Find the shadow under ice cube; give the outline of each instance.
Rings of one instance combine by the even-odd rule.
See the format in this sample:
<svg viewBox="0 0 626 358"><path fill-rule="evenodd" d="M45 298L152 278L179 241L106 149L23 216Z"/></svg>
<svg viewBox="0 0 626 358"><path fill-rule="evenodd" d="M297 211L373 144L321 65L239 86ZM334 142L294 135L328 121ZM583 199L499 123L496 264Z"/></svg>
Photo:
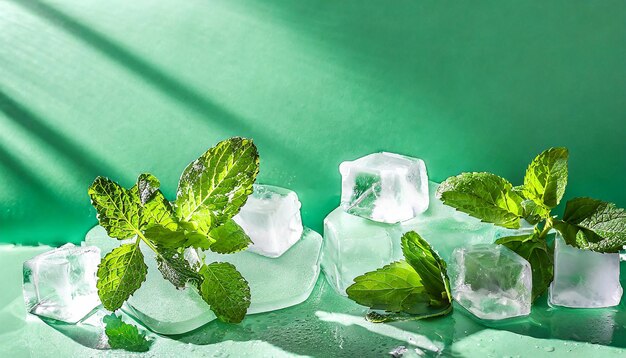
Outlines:
<svg viewBox="0 0 626 358"><path fill-rule="evenodd" d="M395 223L413 218L427 209L429 204L428 179L425 163L421 159L385 152L381 152L368 155L353 161L346 161L340 164L340 171L342 179L341 207L349 213L380 222Z"/></svg>
<svg viewBox="0 0 626 358"><path fill-rule="evenodd" d="M601 253L581 249L567 245L559 232L555 240L554 265L554 279L550 287L549 302L552 305L576 308L594 308L609 307L618 305L621 299L623 291L619 281L620 269L620 260L619 253Z"/></svg>
<svg viewBox="0 0 626 358"><path fill-rule="evenodd" d="M69 323L75 323L79 321L100 304L96 286L96 279L97 267L100 262L100 250L94 246L77 247L71 244L66 245L39 255L23 263L23 292L27 311L33 314Z"/></svg>
<svg viewBox="0 0 626 358"><path fill-rule="evenodd" d="M502 245L490 244L481 244L456 249L453 253L451 262L448 269L450 276L453 298L462 306L478 318L491 320L495 320L528 315L531 309L532 277L530 264L519 255Z"/></svg>

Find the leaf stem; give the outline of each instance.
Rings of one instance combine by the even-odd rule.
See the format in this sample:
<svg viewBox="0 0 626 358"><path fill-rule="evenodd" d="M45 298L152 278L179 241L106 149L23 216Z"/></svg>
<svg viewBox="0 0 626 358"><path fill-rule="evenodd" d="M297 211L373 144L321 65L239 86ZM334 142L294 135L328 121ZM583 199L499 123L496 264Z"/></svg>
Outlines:
<svg viewBox="0 0 626 358"><path fill-rule="evenodd" d="M550 217L548 217L545 222L545 224L539 236L539 239L545 239L549 232L553 227L553 219Z"/></svg>
<svg viewBox="0 0 626 358"><path fill-rule="evenodd" d="M137 241L137 245L139 242L139 240L143 241L149 248L157 254L159 254L159 253L156 247L145 237L141 231L137 230L135 230L136 233L138 238Z"/></svg>

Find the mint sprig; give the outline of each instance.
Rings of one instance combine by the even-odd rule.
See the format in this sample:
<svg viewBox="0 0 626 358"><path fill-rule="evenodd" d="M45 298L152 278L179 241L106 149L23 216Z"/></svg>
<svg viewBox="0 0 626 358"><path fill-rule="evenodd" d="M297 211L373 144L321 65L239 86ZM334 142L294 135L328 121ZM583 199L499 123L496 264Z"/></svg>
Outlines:
<svg viewBox="0 0 626 358"><path fill-rule="evenodd" d="M409 231L402 236L402 249L405 259L387 265L375 271L369 272L354 279L354 283L346 289L349 298L360 304L376 310L387 311L384 313L372 312L366 317L373 322L384 322L397 320L420 319L448 314L452 310L450 287L445 263L426 241L419 236L415 231Z"/></svg>
<svg viewBox="0 0 626 358"><path fill-rule="evenodd" d="M182 289L189 284L197 288L202 297L221 320L228 322L241 322L251 301L248 284L232 265L219 263L191 265L184 257L185 249L209 249L222 253L233 253L244 249L252 242L243 230L231 219L245 203L259 170L259 156L255 146L251 140L237 137L220 142L186 167L180 179L176 199L172 205L159 190L160 183L156 177L150 174L141 174L133 188L126 189L109 179L98 176L88 190L100 224L110 236L119 240L135 239L135 243L122 245L106 255L99 266L97 287L98 293L105 308L112 311L118 309L138 289L145 280L147 268L139 245L140 241L155 252L157 265L163 276L176 287Z"/></svg>
<svg viewBox="0 0 626 358"><path fill-rule="evenodd" d="M626 242L626 213L611 203L589 198L579 198L568 200L563 221L552 217L551 210L557 206L563 198L568 179L568 161L569 151L565 148L552 148L543 152L533 159L526 171L523 185L514 187L506 180L490 173L465 173L447 179L438 187L437 195L445 204L486 222L512 229L519 228L522 219L535 226L534 232L528 235L505 237L495 241L508 247L530 262L533 275L533 300L546 290L553 278L553 259L552 248L547 245L546 238L553 228L558 230L569 244L576 247L601 252L617 252Z"/></svg>

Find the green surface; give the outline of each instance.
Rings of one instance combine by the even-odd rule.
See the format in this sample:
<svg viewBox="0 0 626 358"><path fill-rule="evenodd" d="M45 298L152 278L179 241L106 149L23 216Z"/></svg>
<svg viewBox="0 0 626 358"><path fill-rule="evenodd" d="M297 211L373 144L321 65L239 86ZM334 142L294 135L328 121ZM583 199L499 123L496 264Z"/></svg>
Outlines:
<svg viewBox="0 0 626 358"><path fill-rule="evenodd" d="M273 312L247 316L240 325L232 325L215 321L187 334L169 337L157 336L147 356L166 357L199 357L226 356L239 357L254 353L254 356L379 357L400 345L410 348L414 356L416 347L429 356L436 356L438 351L444 356L469 357L561 357L623 357L626 346L626 302L615 308L586 310L552 309L547 307L545 295L540 298L530 317L498 325L497 329L491 329L472 319L457 304L452 314L438 319L387 324L373 324L362 319L366 309L335 293L321 276L315 289L307 301L297 306ZM76 332L66 325L46 324L34 316L26 316L21 291L21 265L23 261L50 248L47 247L18 247L0 244L0 308L0 357L62 357L129 356L127 352L94 350L83 345L93 343L84 332ZM622 270L626 268L623 261Z"/></svg>
<svg viewBox="0 0 626 358"><path fill-rule="evenodd" d="M161 179L166 196L173 197L178 177L185 165L220 140L235 135L253 137L261 154L260 182L292 188L301 196L304 224L320 232L323 217L339 204L339 163L380 149L424 158L432 179L438 181L465 170L485 170L521 183L524 167L540 151L551 146L568 146L571 153L570 179L565 199L584 194L626 206L624 137L626 130L626 4L622 1L479 1L471 2L398 0L386 5L376 1L268 0L58 1L3 0L0 9L0 241L26 243L78 242L96 221L85 190L96 175L105 175L129 187L140 172L151 172Z"/></svg>

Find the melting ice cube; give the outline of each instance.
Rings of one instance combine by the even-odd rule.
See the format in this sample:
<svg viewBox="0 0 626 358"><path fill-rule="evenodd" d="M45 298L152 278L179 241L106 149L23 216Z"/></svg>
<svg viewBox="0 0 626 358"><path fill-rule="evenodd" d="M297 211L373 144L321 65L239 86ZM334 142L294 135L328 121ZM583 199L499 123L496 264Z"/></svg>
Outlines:
<svg viewBox="0 0 626 358"><path fill-rule="evenodd" d="M234 217L234 221L238 223L250 237L253 243L248 250L270 257L279 257L301 238L303 230L300 212L301 204L296 193L290 190L270 185L259 185L255 184L253 194L249 196L246 203L238 214Z"/></svg>
<svg viewBox="0 0 626 358"><path fill-rule="evenodd" d="M620 269L620 260L619 253L600 253L588 250L579 249L566 244L559 232L555 239L554 266L554 279L550 287L549 302L554 305L577 308L597 308L615 306L619 304L623 291L619 281Z"/></svg>
<svg viewBox="0 0 626 358"><path fill-rule="evenodd" d="M456 301L474 315L482 319L495 320L528 315L531 308L532 277L530 264L517 254L504 246L493 244L481 244L455 249L448 270L451 282L453 296Z"/></svg>
<svg viewBox="0 0 626 358"><path fill-rule="evenodd" d="M91 246L83 247L77 247L70 243L39 255L23 263L23 291L26 307L29 312L37 315L69 323L76 323L93 310L100 302L97 294L96 281L97 267L100 261L100 250L96 247Z"/></svg>
<svg viewBox="0 0 626 358"><path fill-rule="evenodd" d="M265 312L284 308L303 302L311 294L319 274L319 261L322 239L319 234L309 229L305 229L300 240L289 250L278 258L270 258L247 251L226 255L221 255L206 250L205 262L209 263L214 261L229 262L233 264L248 282L251 290L251 307L247 310L249 314ZM142 244L141 248L148 268L148 275L141 288L134 293L123 308L155 332L163 334L181 334L195 329L215 319L214 314L192 286L179 291L168 281L164 279L156 266L153 252ZM109 238L102 227L96 226L87 235L85 243L107 248L105 252L120 244L116 240ZM191 261L199 260L194 250L186 250L185 257Z"/></svg>
<svg viewBox="0 0 626 358"><path fill-rule="evenodd" d="M429 204L428 183L428 178L424 162L420 159L386 152L371 154L353 161L341 162L340 169L342 181L341 207L349 213L367 218L378 222L395 223L413 218L427 209Z"/></svg>

